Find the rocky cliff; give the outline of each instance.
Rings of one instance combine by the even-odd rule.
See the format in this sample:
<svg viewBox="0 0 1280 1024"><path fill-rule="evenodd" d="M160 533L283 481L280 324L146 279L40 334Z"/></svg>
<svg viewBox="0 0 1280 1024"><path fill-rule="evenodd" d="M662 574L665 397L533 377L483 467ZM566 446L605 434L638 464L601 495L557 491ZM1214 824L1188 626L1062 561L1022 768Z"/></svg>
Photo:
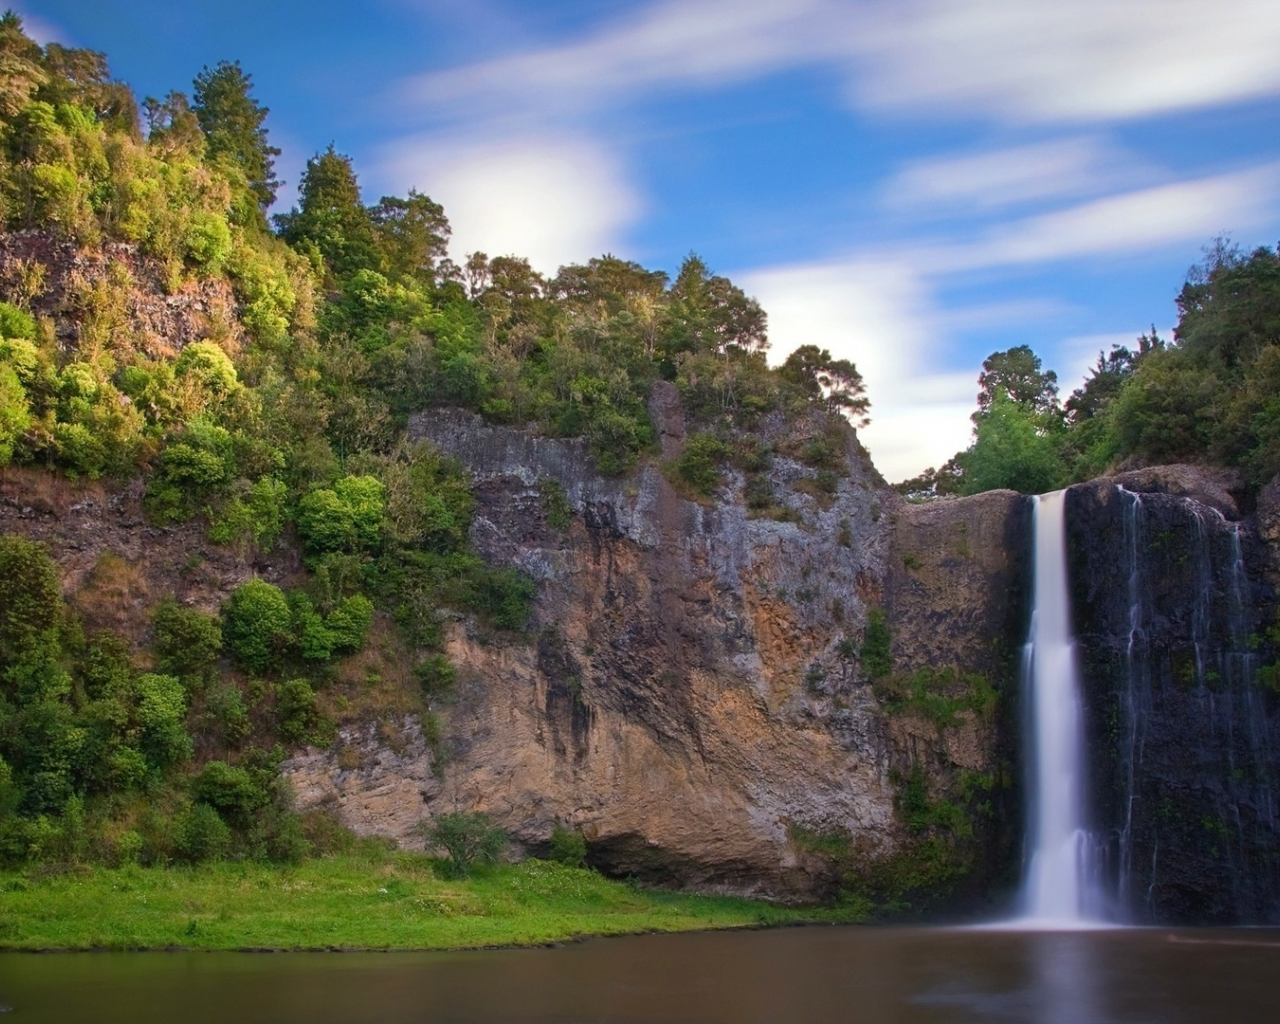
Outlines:
<svg viewBox="0 0 1280 1024"><path fill-rule="evenodd" d="M1245 515L1228 475L1183 467L1166 467L1083 484L1069 491L1068 516L1074 611L1082 657L1096 832L1106 837L1107 868L1120 919L1144 923L1275 923L1280 920L1280 700L1273 685L1264 684L1270 644L1264 636L1276 612L1274 552L1263 536L1274 516L1274 498L1264 499L1255 515Z"/></svg>
<svg viewBox="0 0 1280 1024"><path fill-rule="evenodd" d="M416 720L407 721L401 751L392 755L373 729L352 728L345 738L358 757L312 750L286 766L304 806L328 801L353 827L411 838L418 819L453 807L484 809L526 846L540 849L557 821L586 835L592 862L609 871L671 882L780 894L814 894L832 882L833 863L815 851L814 837L840 836L868 864L894 857L910 838L899 807L903 779L915 762L928 766L937 795L947 791L957 771L990 772L1002 751L993 717L967 711L942 727L909 707L886 711L858 658L870 608L888 610L895 660L903 670L935 662L995 673L1007 689L1006 635L1019 618L1020 548L1008 543L1025 526L1021 499L1009 493L932 508L909 507L886 489L849 431L846 471L834 494L820 500L802 483L815 473L794 460L775 459L769 481L787 519L751 518L741 498L742 480L730 473L713 501L680 496L655 463L619 480L599 476L580 442L537 438L460 412L437 411L414 418L410 430L461 460L473 474L479 505L472 537L486 560L518 566L538 581L539 595L525 636L491 636L462 620L451 631L447 653L460 670L455 700L443 709L443 753L432 753ZM652 411L670 457L683 439L676 404L659 387ZM558 525L548 513L548 488L562 492L573 515Z"/></svg>

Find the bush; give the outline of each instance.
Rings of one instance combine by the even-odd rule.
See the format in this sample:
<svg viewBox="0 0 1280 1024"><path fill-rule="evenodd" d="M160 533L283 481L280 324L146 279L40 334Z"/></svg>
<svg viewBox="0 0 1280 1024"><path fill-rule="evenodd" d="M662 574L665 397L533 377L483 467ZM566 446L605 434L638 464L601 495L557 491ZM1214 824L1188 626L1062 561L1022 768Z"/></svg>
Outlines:
<svg viewBox="0 0 1280 1024"><path fill-rule="evenodd" d="M233 838L231 830L213 807L206 803L196 803L177 815L173 822L172 833L173 852L176 859L192 864L222 859L229 853Z"/></svg>
<svg viewBox="0 0 1280 1024"><path fill-rule="evenodd" d="M348 476L337 481L332 489L319 489L308 494L300 501L298 509L298 530L311 554L341 551L375 550L381 546L386 499L384 486L376 478L369 476Z"/></svg>
<svg viewBox="0 0 1280 1024"><path fill-rule="evenodd" d="M374 614L374 607L372 602L362 594L356 594L342 599L325 620L325 625L332 639L333 650L337 653L353 653L363 649Z"/></svg>
<svg viewBox="0 0 1280 1024"><path fill-rule="evenodd" d="M550 859L571 867L581 867L585 861L587 846L585 838L580 832L568 829L556 822L550 837Z"/></svg>
<svg viewBox="0 0 1280 1024"><path fill-rule="evenodd" d="M245 666L254 671L263 671L275 665L293 637L293 617L288 600L280 589L260 579L252 579L236 589L223 605L223 639L230 653Z"/></svg>
<svg viewBox="0 0 1280 1024"><path fill-rule="evenodd" d="M182 608L173 598L168 598L157 607L153 620L153 648L158 658L158 666L162 671L183 676L204 677L214 668L222 650L222 628L216 617L195 609Z"/></svg>
<svg viewBox="0 0 1280 1024"><path fill-rule="evenodd" d="M192 741L185 728L187 707L185 692L180 681L173 676L150 673L140 677L135 684L139 698L138 719L142 729L142 748L151 763L162 770L190 757L193 752Z"/></svg>
<svg viewBox="0 0 1280 1024"><path fill-rule="evenodd" d="M33 317L25 311L9 303L0 302L0 338L9 339L34 339L36 335L36 323Z"/></svg>
<svg viewBox="0 0 1280 1024"><path fill-rule="evenodd" d="M270 793L263 787L250 770L242 766L233 766L221 761L210 761L193 781L191 791L196 800L208 805L238 825L247 825L256 812L270 802Z"/></svg>
<svg viewBox="0 0 1280 1024"><path fill-rule="evenodd" d="M494 825L487 814L478 811L468 812L456 811L439 815L433 821L422 823L421 830L428 847L444 850L447 858L449 874L458 877L467 877L473 864L485 864L494 862L506 846L508 838L503 830Z"/></svg>
<svg viewBox="0 0 1280 1024"><path fill-rule="evenodd" d="M61 618L63 607L60 574L45 545L18 537L0 535L0 672L20 662L39 660L56 650L58 642L57 625Z"/></svg>
<svg viewBox="0 0 1280 1024"><path fill-rule="evenodd" d="M285 741L292 744L310 743L320 745L326 742L329 724L317 707L313 689L305 679L295 679L281 683L276 690L277 699L276 712L279 735Z"/></svg>
<svg viewBox="0 0 1280 1024"><path fill-rule="evenodd" d="M703 433L688 439L675 463L675 470L679 478L699 495L710 496L718 485L721 465L731 454L731 448L713 435Z"/></svg>

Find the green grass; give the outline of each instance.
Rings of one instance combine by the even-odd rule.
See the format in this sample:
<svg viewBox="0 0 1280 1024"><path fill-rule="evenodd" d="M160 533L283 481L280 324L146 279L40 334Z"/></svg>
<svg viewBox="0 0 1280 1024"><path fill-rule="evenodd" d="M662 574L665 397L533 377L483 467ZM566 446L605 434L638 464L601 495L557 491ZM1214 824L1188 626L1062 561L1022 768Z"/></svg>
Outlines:
<svg viewBox="0 0 1280 1024"><path fill-rule="evenodd" d="M605 879L590 871L537 860L477 869L466 881L439 878L432 859L419 855L389 854L379 860L348 856L316 859L294 869L251 863L225 863L192 868L75 868L55 875L42 870L0 872L0 950L131 950L181 948L197 950L448 949L551 943L581 936L735 928L836 920L839 910L789 908L756 901L647 890Z"/></svg>

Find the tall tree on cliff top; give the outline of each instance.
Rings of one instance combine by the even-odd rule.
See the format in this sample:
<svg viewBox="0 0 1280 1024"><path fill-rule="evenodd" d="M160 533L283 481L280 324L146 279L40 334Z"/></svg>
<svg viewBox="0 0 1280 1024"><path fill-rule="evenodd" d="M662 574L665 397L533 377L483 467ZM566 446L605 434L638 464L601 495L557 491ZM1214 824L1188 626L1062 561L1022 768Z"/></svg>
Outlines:
<svg viewBox="0 0 1280 1024"><path fill-rule="evenodd" d="M338 279L345 280L358 271L380 269L382 263L370 212L362 205L358 183L349 157L336 152L332 144L325 151L309 159L300 182L298 208L275 218L280 234L288 243L301 251L311 250L322 258L329 272Z"/></svg>
<svg viewBox="0 0 1280 1024"><path fill-rule="evenodd" d="M850 360L833 358L829 351L807 343L793 351L780 369L783 377L799 387L808 400L822 400L829 410L842 412L848 416L856 427L865 427L870 421L870 404L861 375Z"/></svg>
<svg viewBox="0 0 1280 1024"><path fill-rule="evenodd" d="M269 111L254 100L251 94L252 78L235 62L223 61L211 69L206 66L194 80L193 102L191 106L207 139L207 151L210 159L237 167L243 174L259 209L256 218L265 228L265 211L275 200L279 184L274 172L274 159L282 151L268 143L267 131L263 125Z"/></svg>
<svg viewBox="0 0 1280 1024"><path fill-rule="evenodd" d="M1029 346L1020 345L1001 352L993 353L985 360L979 378L978 412L974 414L975 422L987 412L998 394L1005 394L1016 404L1025 406L1034 412L1043 415L1057 411L1057 375L1053 370L1043 371L1040 359Z"/></svg>

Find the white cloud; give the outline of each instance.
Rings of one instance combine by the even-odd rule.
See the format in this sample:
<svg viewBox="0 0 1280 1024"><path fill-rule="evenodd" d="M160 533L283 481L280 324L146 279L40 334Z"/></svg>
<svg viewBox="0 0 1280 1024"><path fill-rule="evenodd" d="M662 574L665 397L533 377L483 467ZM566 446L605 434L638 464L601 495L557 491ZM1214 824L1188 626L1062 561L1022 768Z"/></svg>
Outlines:
<svg viewBox="0 0 1280 1024"><path fill-rule="evenodd" d="M966 212L985 212L1025 202L1095 193L1130 181L1140 170L1134 161L1100 138L1088 136L911 161L883 185L883 194L891 208L917 207L954 209Z"/></svg>
<svg viewBox="0 0 1280 1024"><path fill-rule="evenodd" d="M649 5L586 36L548 47L418 76L406 83L405 96L438 109L509 114L512 109L562 113L595 109L627 94L688 85L715 85L756 77L760 74L806 62L821 45L818 16L832 7L830 0L671 0Z"/></svg>
<svg viewBox="0 0 1280 1024"><path fill-rule="evenodd" d="M1112 121L1259 98L1280 93L1280 19L1271 0L1073 0L1071 4L1000 0L662 0L569 40L414 77L402 92L412 103L457 117L502 116L516 112L564 115L600 109L618 100L662 90L721 86L807 65L832 67L850 77L850 95L859 107L958 111L1025 122Z"/></svg>
<svg viewBox="0 0 1280 1024"><path fill-rule="evenodd" d="M446 209L452 226L455 257L478 249L492 256L514 254L527 257L536 269L549 274L565 263L580 262L619 247L623 230L641 213L642 203L617 161L599 144L578 136L560 135L487 140L425 138L402 140L387 151L380 173L402 192L413 186L428 193Z"/></svg>
<svg viewBox="0 0 1280 1024"><path fill-rule="evenodd" d="M736 273L734 277L768 312L772 358L779 363L800 344L813 344L829 349L835 357L852 359L862 375L872 404L870 426L859 432L877 467L890 480L903 479L942 462L969 443L968 413L972 411L976 389L973 373L942 371L931 301L923 282L905 265L855 260L844 263L793 265Z"/></svg>
<svg viewBox="0 0 1280 1024"><path fill-rule="evenodd" d="M1096 121L1132 118L1264 97L1280 92L1280 21L1274 0L1220 0L1212 5L1199 0L1074 0L1070 3L1018 2L1011 0L907 0L872 4L859 45L864 57L853 92L855 102L872 106L980 111L1027 122Z"/></svg>
<svg viewBox="0 0 1280 1024"><path fill-rule="evenodd" d="M1270 166L1128 192L994 227L974 242L939 244L916 249L910 254L916 263L933 274L1006 266L1013 266L1149 250L1190 240L1202 240L1237 225L1266 223L1275 217L1280 181L1280 166Z"/></svg>

